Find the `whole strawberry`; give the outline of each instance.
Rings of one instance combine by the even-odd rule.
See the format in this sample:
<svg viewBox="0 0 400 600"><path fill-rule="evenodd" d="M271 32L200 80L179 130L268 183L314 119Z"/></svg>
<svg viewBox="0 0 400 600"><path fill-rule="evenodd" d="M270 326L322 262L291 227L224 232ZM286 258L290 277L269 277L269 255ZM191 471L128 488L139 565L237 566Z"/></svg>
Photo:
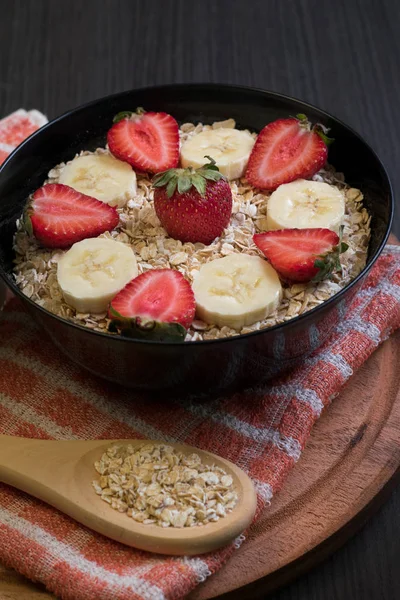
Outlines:
<svg viewBox="0 0 400 600"><path fill-rule="evenodd" d="M232 194L228 181L220 172L213 159L206 156L210 162L199 169L184 168L170 169L159 174L153 179L154 190L154 204L157 215L170 237L186 242L210 244L214 239L220 235L229 222L232 210Z"/></svg>

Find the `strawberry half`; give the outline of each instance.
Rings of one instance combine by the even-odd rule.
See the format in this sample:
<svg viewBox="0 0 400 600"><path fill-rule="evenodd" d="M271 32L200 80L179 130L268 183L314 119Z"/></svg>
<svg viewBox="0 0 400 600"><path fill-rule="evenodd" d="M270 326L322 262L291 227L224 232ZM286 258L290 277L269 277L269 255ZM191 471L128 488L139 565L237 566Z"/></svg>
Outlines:
<svg viewBox="0 0 400 600"><path fill-rule="evenodd" d="M190 167L186 169L171 169L156 176L153 181L154 190L154 205L156 213L167 233L173 238L186 242L210 244L214 239L220 235L229 222L232 210L232 194L230 186L226 179L220 172L213 159L207 156L210 162L199 169L194 169Z"/></svg>
<svg viewBox="0 0 400 600"><path fill-rule="evenodd" d="M319 281L330 276L333 272L341 270L339 255L347 250L347 244L343 243L335 232L324 228L312 228L308 229L291 229L275 230L253 235L254 242L280 275L293 282L300 282Z"/></svg>
<svg viewBox="0 0 400 600"><path fill-rule="evenodd" d="M34 193L32 202L25 214L25 220L27 227L32 229L32 233L43 246L51 248L64 248L84 239L98 236L106 231L110 231L118 225L119 217L116 209L96 199L81 193L66 185L60 184L46 184Z"/></svg>
<svg viewBox="0 0 400 600"><path fill-rule="evenodd" d="M316 125L312 128L305 115L297 115L297 118L279 119L265 126L259 134L250 156L246 173L246 177L253 186L263 189L272 190L276 189L279 185L299 179L305 179L310 178L321 169L327 160L328 152L327 144L333 141L324 134L328 131L321 125Z"/></svg>
<svg viewBox="0 0 400 600"><path fill-rule="evenodd" d="M178 166L179 159L179 129L176 120L169 114L162 112L146 112L142 109L137 109L137 113L127 112L119 113L114 119L114 124L108 132L107 137L108 146L112 154L117 158L128 163L140 171L154 173Z"/></svg>
<svg viewBox="0 0 400 600"><path fill-rule="evenodd" d="M155 269L142 274L135 278L120 291L111 302L109 313L112 323L112 328L130 337L158 340L182 341L195 316L195 298L190 285L180 272L170 269Z"/></svg>

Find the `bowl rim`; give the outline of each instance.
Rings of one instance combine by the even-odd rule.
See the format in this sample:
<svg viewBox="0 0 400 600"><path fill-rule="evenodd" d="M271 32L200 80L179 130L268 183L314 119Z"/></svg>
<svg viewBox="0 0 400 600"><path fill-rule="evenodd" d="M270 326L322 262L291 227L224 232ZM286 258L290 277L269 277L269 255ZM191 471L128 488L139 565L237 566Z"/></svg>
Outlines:
<svg viewBox="0 0 400 600"><path fill-rule="evenodd" d="M354 279L338 292L312 309L294 317L285 322L244 334L240 334L211 340L181 341L174 342L137 339L96 331L52 313L24 295L22 291L0 265L0 275L6 284L16 295L36 309L70 327L110 340L110 338L117 342L133 343L137 344L178 347L201 346L232 343L230 342L249 339L259 335L280 330L290 323L296 324L307 318L320 312L332 303L336 303L345 293L363 279L373 266L385 247L391 230L394 212L394 202L393 187L386 168L375 151L365 139L359 133L335 116L307 102L291 96L257 87L232 84L224 84L204 82L194 82L190 83L178 83L139 87L101 97L78 106L65 112L51 120L24 140L6 159L0 167L0 175L5 167L18 156L19 151L33 139L43 134L54 124L72 115L105 101L111 101L116 98L136 92L177 90L184 88L201 89L211 88L215 90L232 91L239 91L264 95L268 97L298 103L302 108L317 111L326 118L334 121L345 128L363 143L376 160L385 176L388 184L390 200L390 217L382 240L370 261Z"/></svg>

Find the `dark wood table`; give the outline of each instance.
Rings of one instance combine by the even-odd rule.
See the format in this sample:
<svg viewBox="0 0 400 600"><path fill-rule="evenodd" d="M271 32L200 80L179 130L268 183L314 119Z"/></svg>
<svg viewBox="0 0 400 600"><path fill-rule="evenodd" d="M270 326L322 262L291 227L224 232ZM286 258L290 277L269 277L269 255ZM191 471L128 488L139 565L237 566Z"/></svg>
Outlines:
<svg viewBox="0 0 400 600"><path fill-rule="evenodd" d="M395 0L120 0L0 0L0 116L22 107L40 109L52 118L77 105L104 95L131 88L162 83L211 81L256 86L292 95L320 106L354 127L371 143L386 165L396 190L400 185L399 117L400 95L400 2ZM275 600L335 600L339 599L394 600L400 597L400 491L399 487L362 531L327 561L271 598ZM394 232L400 236L400 215L395 216Z"/></svg>

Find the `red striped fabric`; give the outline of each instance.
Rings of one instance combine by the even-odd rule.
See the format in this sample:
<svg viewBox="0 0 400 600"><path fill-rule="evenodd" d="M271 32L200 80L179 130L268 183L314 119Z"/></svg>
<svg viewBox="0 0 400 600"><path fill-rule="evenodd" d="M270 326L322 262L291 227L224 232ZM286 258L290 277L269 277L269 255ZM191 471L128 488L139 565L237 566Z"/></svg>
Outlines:
<svg viewBox="0 0 400 600"><path fill-rule="evenodd" d="M270 385L207 402L173 400L152 402L150 411L148 400L129 390L115 389L70 363L41 333L17 300L8 303L0 318L0 433L15 435L56 439L145 437L180 441L211 450L235 462L253 478L258 494L257 517L284 483L286 476L298 460L316 421L344 384L385 338L400 325L400 249L395 246L388 246L328 342L287 377ZM53 593L66 600L160 600L183 597L202 581L221 567L242 541L242 536L228 547L211 554L194 557L162 557L125 547L90 531L54 509L14 489L0 484L0 560L32 579L42 581Z"/></svg>
<svg viewBox="0 0 400 600"><path fill-rule="evenodd" d="M42 126L47 123L47 119L43 114L36 110L27 111L23 109L19 109L1 120L0 121L0 165L17 146L29 136Z"/></svg>

